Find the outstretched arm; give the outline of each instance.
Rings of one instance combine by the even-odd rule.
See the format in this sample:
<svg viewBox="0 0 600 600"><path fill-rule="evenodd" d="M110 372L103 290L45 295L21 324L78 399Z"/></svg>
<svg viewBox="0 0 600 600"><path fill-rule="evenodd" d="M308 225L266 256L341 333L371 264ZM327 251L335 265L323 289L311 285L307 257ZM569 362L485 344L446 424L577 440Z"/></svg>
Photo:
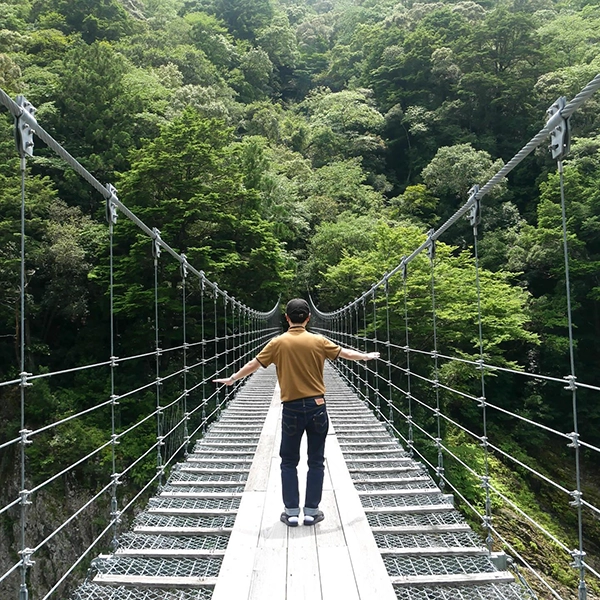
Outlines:
<svg viewBox="0 0 600 600"><path fill-rule="evenodd" d="M363 360L367 361L368 360L376 359L380 357L380 352L371 352L365 353L346 348L342 348L339 354L339 357L354 361Z"/></svg>
<svg viewBox="0 0 600 600"><path fill-rule="evenodd" d="M214 379L213 382L228 385L232 385L235 381L243 378L255 372L261 366L259 361L255 358L246 364L230 377L226 378Z"/></svg>

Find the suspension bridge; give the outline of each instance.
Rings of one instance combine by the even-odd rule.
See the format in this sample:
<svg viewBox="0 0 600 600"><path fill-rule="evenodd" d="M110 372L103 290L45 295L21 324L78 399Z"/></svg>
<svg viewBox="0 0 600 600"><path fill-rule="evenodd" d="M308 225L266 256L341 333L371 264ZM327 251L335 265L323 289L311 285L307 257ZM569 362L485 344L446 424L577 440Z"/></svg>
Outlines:
<svg viewBox="0 0 600 600"><path fill-rule="evenodd" d="M381 352L381 360L369 365L336 361L326 366L327 401L332 425L327 444L323 508L327 519L313 527L288 528L278 520L281 509L278 452L280 405L275 371L262 370L230 390L213 385L210 379L236 371L282 328L279 304L265 313L246 306L209 279L119 200L114 186L101 184L36 121L34 108L22 97L13 100L0 89L0 102L14 116L21 175L20 356L15 378L0 382L2 401L17 400L21 426L15 436L0 440L0 464L16 464L1 496L0 595L6 599L192 600L321 598L435 600L467 599L594 598L600 589L600 562L586 548L588 527L600 518L600 507L583 496L584 454L597 457L600 449L579 435L579 393L599 394L600 388L577 377L570 300L566 202L561 189L570 363L570 372L551 376L490 362L484 352L485 300L479 278L478 240L483 198L548 137L560 176L569 147L569 118L600 88L600 74L569 102L562 97L549 110L546 125L487 183L471 188L467 202L397 265L361 295L332 313L312 304L312 328L345 347ZM105 361L50 372L28 373L26 367L26 166L33 155L36 136L105 199L109 236L110 341ZM124 217L146 234L154 268L154 350L117 357L113 259L115 231ZM473 271L477 312L473 333L479 357L448 356L439 349L436 275L440 268L435 246L465 216L473 229ZM28 400L36 387L87 372L100 372L109 382L110 392L96 404L31 429ZM493 387L503 376L522 384L535 380L570 396L573 420L561 430L494 402ZM47 434L57 434L91 415L105 415L106 438L99 445L70 464L40 474L33 471L31 452ZM558 478L548 477L543 468L502 447L489 425L490 413L502 414L507 424L542 432L570 450L573 465ZM571 512L573 531L565 531L515 502L513 496L494 479L492 463L498 460L539 483ZM163 261L179 266L182 323L180 343L162 348L159 294ZM429 272L431 347L411 346L411 323L426 316L410 313L411 274L419 266ZM65 498L65 505L44 510L57 483L63 486L82 465L101 463L105 472L86 497ZM558 564L541 564L531 547L545 539L571 574L557 583ZM447 398L457 398L476 409L481 423L462 422L448 408ZM126 420L120 408L125 402L150 395L156 398L151 410ZM131 387L127 375L130 365L153 361L156 377ZM120 452L131 440L144 439L150 422L157 431L149 444L125 462ZM444 435L451 429L478 450L476 460L468 460ZM479 503L446 471L459 468L463 485L480 488ZM457 383L442 377L446 365L461 367ZM191 313L198 338L188 336Z"/></svg>

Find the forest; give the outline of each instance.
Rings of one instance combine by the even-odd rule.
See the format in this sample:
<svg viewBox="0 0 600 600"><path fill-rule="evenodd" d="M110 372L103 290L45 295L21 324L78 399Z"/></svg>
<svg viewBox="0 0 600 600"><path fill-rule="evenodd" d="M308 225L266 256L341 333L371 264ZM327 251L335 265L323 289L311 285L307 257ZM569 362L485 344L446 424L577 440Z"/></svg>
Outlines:
<svg viewBox="0 0 600 600"><path fill-rule="evenodd" d="M321 310L333 310L356 297L422 241L427 231L443 223L466 200L472 184L483 184L543 126L548 108L560 95L571 98L600 71L600 3L596 0L449 0L425 2L382 0L14 0L0 3L0 85L12 98L21 93L37 108L36 119L101 182L114 184L120 200L223 288L253 309L269 310L278 299L311 293ZM27 180L27 369L34 373L106 359L107 228L104 202L42 144L37 144ZM486 342L499 363L520 365L543 375L570 373L558 173L549 152L536 151L485 199L480 239L481 267L503 317ZM572 119L571 152L563 164L571 261L571 285L578 371L586 384L600 386L600 97L593 96ZM11 119L7 114L0 126L0 381L19 377L20 175ZM143 342L151 297L143 291L152 276L148 252L132 225L120 228L116 237L115 271L118 277L116 309L122 355ZM86 404L107 382L77 378L68 392L39 385L31 395L32 422L41 424ZM566 412L564 396L548 394L542 385L506 389L506 402L563 429ZM473 250L467 222L452 229L443 251L453 258L453 283L461 290L461 257ZM600 407L592 394L581 393L580 433L590 444L600 445ZM19 426L17 399L0 389L0 442L13 437ZM568 449L543 449L544 440L525 440L506 430L506 440L543 462L560 460ZM452 323L444 348L470 346L466 320L448 318ZM47 440L66 463L70 441ZM448 311L461 314L465 300L454 290ZM165 298L164 321L178 313ZM44 462L43 446L30 459ZM600 550L600 530L589 543ZM600 481L589 481L595 495L600 494Z"/></svg>

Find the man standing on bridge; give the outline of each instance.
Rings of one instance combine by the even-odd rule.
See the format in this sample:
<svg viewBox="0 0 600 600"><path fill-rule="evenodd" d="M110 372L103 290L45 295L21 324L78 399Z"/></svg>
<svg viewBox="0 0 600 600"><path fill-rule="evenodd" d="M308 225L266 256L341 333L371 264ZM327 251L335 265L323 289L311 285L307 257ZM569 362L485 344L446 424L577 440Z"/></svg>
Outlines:
<svg viewBox="0 0 600 600"><path fill-rule="evenodd" d="M252 374L261 366L265 368L272 364L276 365L283 407L282 420L282 439L280 449L282 488L285 510L281 515L281 521L293 528L299 524L300 507L297 468L300 458L300 446L303 433L307 434L308 468L304 509L304 525L314 525L324 519L324 513L319 509L322 493L324 474L324 450L329 424L324 395L326 390L323 376L325 359L369 360L379 358L379 352L364 353L340 347L321 335L313 334L305 330L310 318L309 304L303 299L296 298L288 302L285 316L290 328L287 332L274 338L251 360L229 378L215 379L215 383L231 385L237 380Z"/></svg>

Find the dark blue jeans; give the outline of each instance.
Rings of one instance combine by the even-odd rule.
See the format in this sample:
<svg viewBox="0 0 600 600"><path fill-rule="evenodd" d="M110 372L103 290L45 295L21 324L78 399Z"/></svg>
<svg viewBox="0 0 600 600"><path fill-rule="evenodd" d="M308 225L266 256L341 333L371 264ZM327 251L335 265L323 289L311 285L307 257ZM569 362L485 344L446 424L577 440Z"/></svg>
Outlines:
<svg viewBox="0 0 600 600"><path fill-rule="evenodd" d="M314 399L302 399L283 403L282 424L282 437L280 449L283 502L288 514L299 514L299 492L297 468L300 458L300 447L302 436L306 431L307 437L308 471L307 476L304 514L314 514L321 500L324 475L324 451L329 422L325 404L318 405Z"/></svg>

